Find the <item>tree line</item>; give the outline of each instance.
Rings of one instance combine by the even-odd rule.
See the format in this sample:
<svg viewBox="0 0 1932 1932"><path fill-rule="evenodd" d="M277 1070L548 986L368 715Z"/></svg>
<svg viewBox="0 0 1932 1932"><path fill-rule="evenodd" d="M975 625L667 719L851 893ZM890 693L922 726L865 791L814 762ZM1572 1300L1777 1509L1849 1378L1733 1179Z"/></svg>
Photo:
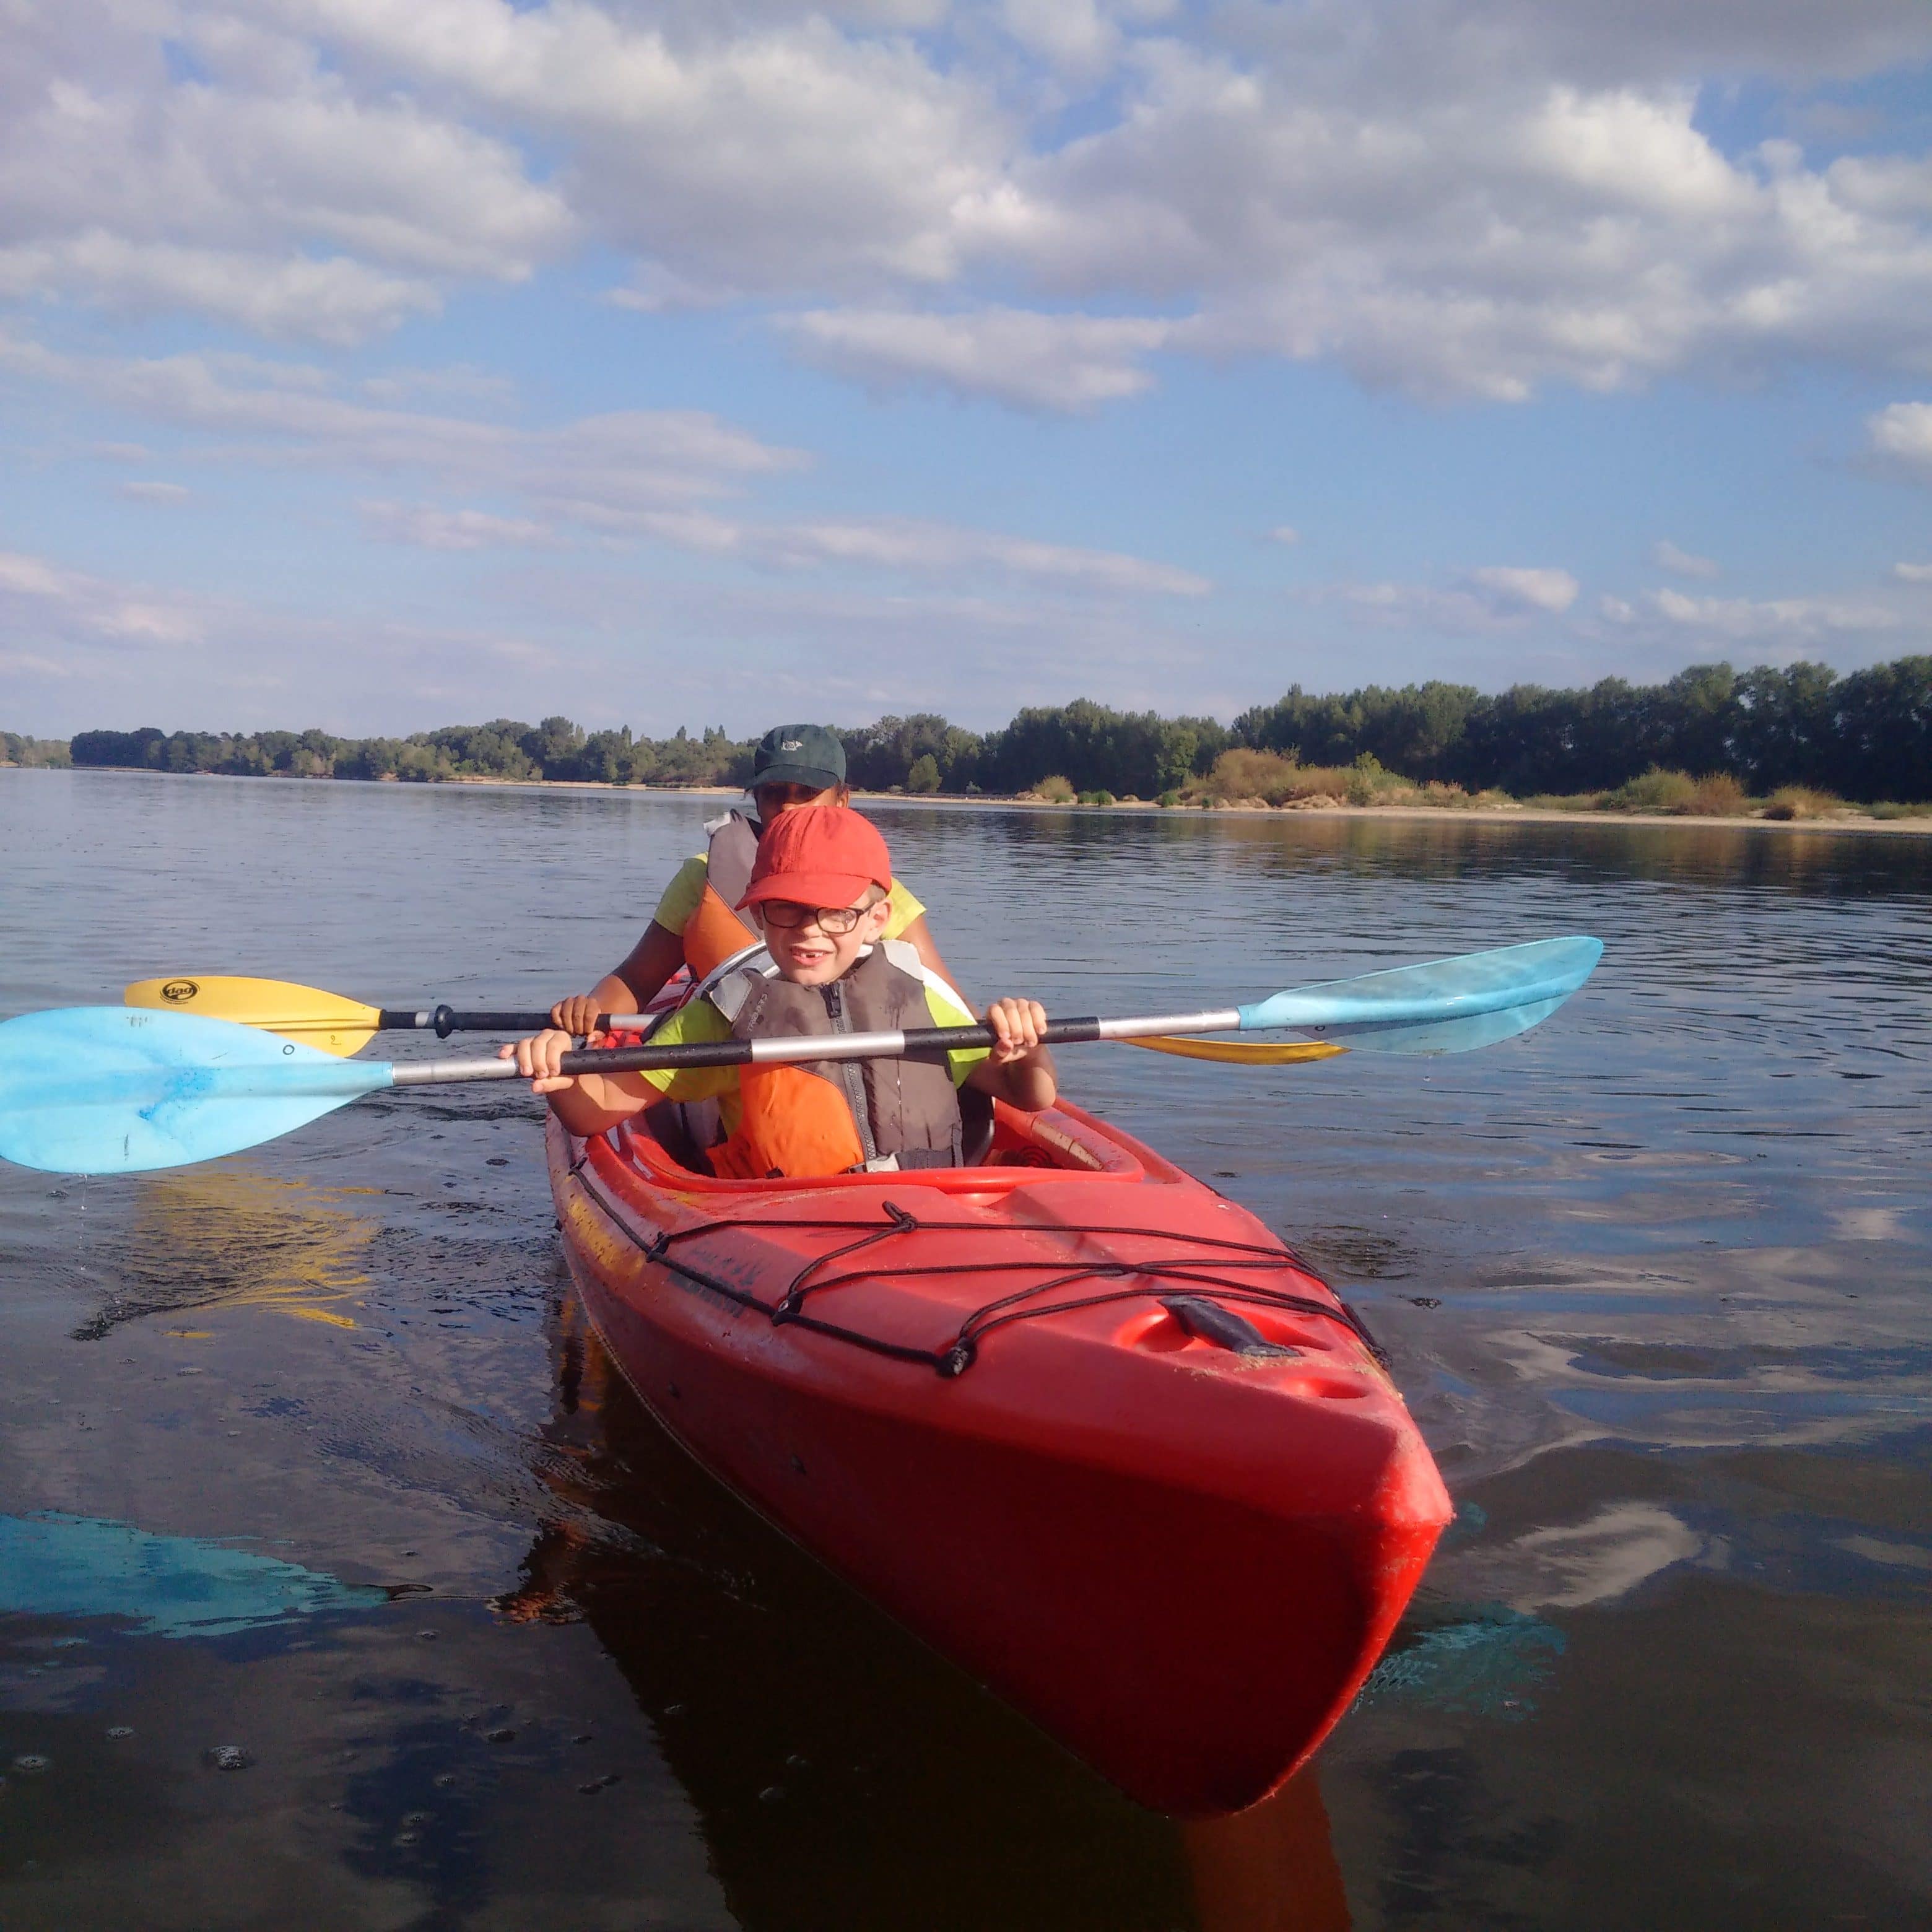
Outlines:
<svg viewBox="0 0 1932 1932"><path fill-rule="evenodd" d="M1610 790L1654 768L1732 775L1754 794L1801 785L1863 801L1932 799L1932 656L1918 656L1841 676L1821 664L1736 671L1727 663L1694 667L1658 685L1609 679L1577 690L1520 685L1495 694L1442 681L1316 696L1294 686L1274 704L1252 707L1228 726L1208 718L1120 712L1088 700L1022 710L1002 728L976 734L933 714L886 717L843 733L851 781L857 788L953 795L1019 794L1058 776L1077 790L1150 799L1177 792L1232 748L1273 752L1308 765L1345 766L1368 760L1406 778L1526 796ZM571 780L666 786L741 785L749 778L754 744L715 728L659 740L634 736L628 728L590 733L556 716L534 725L507 718L392 738L349 739L321 733L82 732L68 747L74 764L162 770L424 782L473 778Z"/></svg>
<svg viewBox="0 0 1932 1932"><path fill-rule="evenodd" d="M69 746L66 741L39 739L0 730L0 764L28 767L66 767L70 763Z"/></svg>

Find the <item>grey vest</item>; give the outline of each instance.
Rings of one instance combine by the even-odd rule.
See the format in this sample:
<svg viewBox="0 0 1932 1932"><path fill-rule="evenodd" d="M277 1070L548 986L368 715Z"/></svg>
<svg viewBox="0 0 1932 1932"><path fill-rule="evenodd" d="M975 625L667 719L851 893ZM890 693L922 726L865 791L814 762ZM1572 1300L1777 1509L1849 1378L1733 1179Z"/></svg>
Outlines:
<svg viewBox="0 0 1932 1932"><path fill-rule="evenodd" d="M743 814L734 810L704 825L707 837L707 879L727 908L734 910L748 887L758 852L759 831Z"/></svg>
<svg viewBox="0 0 1932 1932"><path fill-rule="evenodd" d="M933 1024L915 950L890 940L875 945L840 980L824 987L805 986L751 970L727 974L710 994L738 1039L909 1030ZM958 1097L944 1060L870 1059L860 1061L808 1061L794 1064L829 1082L844 1098L851 1111L868 1168L954 1166L962 1163L962 1124Z"/></svg>

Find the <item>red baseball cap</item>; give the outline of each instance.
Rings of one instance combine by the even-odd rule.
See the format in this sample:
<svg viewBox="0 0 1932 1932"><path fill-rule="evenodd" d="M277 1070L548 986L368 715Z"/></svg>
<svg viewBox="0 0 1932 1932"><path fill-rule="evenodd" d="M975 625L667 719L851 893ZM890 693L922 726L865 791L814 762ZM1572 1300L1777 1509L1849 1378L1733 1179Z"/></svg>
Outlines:
<svg viewBox="0 0 1932 1932"><path fill-rule="evenodd" d="M741 908L775 898L816 907L850 906L871 885L889 892L892 881L890 854L882 836L870 820L842 805L799 806L785 812L762 832L748 891L737 903Z"/></svg>

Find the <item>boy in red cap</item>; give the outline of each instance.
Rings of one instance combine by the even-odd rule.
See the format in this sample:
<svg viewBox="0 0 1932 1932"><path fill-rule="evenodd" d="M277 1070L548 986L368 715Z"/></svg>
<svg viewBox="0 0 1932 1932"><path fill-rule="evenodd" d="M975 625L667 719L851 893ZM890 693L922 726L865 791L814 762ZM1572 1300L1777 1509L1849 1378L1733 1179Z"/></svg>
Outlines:
<svg viewBox="0 0 1932 1932"><path fill-rule="evenodd" d="M570 1078L557 1070L572 1036L552 1030L504 1048L573 1133L585 1136L609 1128L659 1100L718 1100L724 1139L707 1153L714 1173L734 1178L815 1178L847 1172L958 1164L963 1137L956 1088L966 1082L1030 1112L1051 1105L1057 1092L1052 1058L1040 1038L1046 1017L1038 1002L1011 998L994 1002L984 1018L999 1043L948 1054L946 1064L904 1060L830 1060ZM868 820L843 806L808 806L789 810L767 830L742 900L762 928L770 962L720 972L652 1036L655 1044L884 1031L974 1024L964 999L903 943L884 939L892 872L885 841Z"/></svg>

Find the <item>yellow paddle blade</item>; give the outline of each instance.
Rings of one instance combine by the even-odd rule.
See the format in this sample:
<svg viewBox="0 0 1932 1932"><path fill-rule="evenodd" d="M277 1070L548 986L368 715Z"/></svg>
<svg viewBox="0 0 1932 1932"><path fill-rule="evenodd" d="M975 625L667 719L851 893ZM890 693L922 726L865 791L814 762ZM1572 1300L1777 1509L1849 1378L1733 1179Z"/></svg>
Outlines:
<svg viewBox="0 0 1932 1932"><path fill-rule="evenodd" d="M1181 1057L1242 1065L1260 1066L1301 1063L1332 1058L1348 1050L1343 1044L1326 1042L1248 1042L1165 1036L1132 1039L1124 1043Z"/></svg>
<svg viewBox="0 0 1932 1932"><path fill-rule="evenodd" d="M126 1006L191 1013L261 1028L340 1057L354 1054L374 1036L380 1019L380 1010L328 992L289 982L238 976L188 974L142 981L127 986L123 998Z"/></svg>

